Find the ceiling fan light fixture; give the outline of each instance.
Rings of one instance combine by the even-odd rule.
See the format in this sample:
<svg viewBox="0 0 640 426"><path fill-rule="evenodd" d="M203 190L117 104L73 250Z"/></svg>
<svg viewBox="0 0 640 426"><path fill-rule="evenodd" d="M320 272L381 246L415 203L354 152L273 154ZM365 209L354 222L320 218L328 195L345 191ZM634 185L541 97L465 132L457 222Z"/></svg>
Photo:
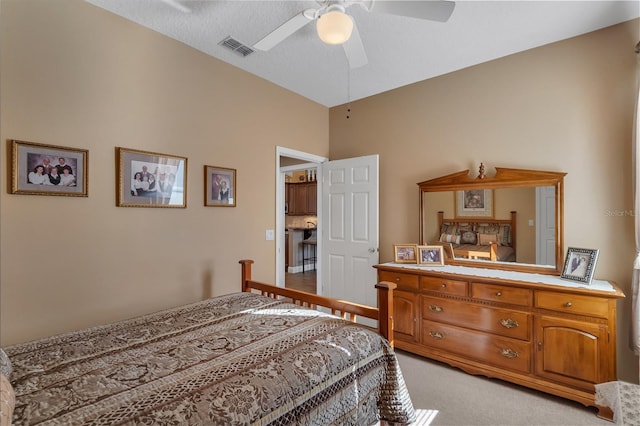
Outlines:
<svg viewBox="0 0 640 426"><path fill-rule="evenodd" d="M333 9L319 16L317 20L316 27L319 38L326 44L337 45L345 43L350 37L352 33L354 24L352 18L342 10L337 9Z"/></svg>

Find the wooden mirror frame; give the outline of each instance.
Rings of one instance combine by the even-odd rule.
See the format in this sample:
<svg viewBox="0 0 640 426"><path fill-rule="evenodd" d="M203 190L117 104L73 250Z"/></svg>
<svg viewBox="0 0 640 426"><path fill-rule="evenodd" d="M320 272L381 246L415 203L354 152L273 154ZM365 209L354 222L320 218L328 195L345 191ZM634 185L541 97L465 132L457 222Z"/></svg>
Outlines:
<svg viewBox="0 0 640 426"><path fill-rule="evenodd" d="M420 191L420 223L419 228L421 245L425 244L424 237L425 218L424 205L424 193L429 192L457 191L461 190L549 186L555 186L555 215L556 221L555 266L516 263L512 264L505 262L494 263L490 261L479 261L459 259L447 260L446 264L477 267L553 275L559 275L563 265L564 254L563 250L564 184L565 172L555 172L495 167L496 173L494 177L489 177L484 174L484 166L481 162L479 170L479 175L475 178L469 176L469 169L418 183Z"/></svg>

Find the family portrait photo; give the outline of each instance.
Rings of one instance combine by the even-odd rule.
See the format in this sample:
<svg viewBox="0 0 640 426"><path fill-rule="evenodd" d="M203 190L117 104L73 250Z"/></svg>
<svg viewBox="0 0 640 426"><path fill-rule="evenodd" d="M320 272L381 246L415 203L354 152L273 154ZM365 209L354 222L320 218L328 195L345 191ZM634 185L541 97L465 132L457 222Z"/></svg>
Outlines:
<svg viewBox="0 0 640 426"><path fill-rule="evenodd" d="M117 148L118 166L118 205L128 207L186 207L186 177L187 158L178 157L155 153Z"/></svg>
<svg viewBox="0 0 640 426"><path fill-rule="evenodd" d="M204 165L205 185L205 206L236 207L236 171L235 169Z"/></svg>
<svg viewBox="0 0 640 426"><path fill-rule="evenodd" d="M177 166L153 164L141 161L131 161L131 169L134 173L131 185L131 196L137 196L171 198L176 178L177 170Z"/></svg>
<svg viewBox="0 0 640 426"><path fill-rule="evenodd" d="M46 195L87 196L87 161L88 151L62 147L14 140L10 141L12 154L12 193L21 194Z"/></svg>

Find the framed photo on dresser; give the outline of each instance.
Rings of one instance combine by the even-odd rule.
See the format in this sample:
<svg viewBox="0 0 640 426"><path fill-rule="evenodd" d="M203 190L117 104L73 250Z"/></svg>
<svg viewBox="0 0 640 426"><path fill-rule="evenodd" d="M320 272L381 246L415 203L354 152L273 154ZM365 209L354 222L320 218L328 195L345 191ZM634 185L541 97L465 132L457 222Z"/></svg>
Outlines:
<svg viewBox="0 0 640 426"><path fill-rule="evenodd" d="M565 261L561 277L563 279L590 284L593 276L599 252L597 249L589 249L569 247L566 254Z"/></svg>
<svg viewBox="0 0 640 426"><path fill-rule="evenodd" d="M417 263L417 245L413 244L394 244L394 263L404 263L413 264Z"/></svg>
<svg viewBox="0 0 640 426"><path fill-rule="evenodd" d="M417 248L417 265L444 266L444 247L440 245L429 245L423 246L419 245Z"/></svg>

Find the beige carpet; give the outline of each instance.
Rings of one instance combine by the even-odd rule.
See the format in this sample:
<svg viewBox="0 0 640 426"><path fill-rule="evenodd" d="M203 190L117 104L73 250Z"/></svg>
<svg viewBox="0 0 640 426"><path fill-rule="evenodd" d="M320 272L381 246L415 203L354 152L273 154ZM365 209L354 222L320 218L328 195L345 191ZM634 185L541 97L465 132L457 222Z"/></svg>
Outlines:
<svg viewBox="0 0 640 426"><path fill-rule="evenodd" d="M612 426L614 424L597 417L595 409L586 407L578 403L513 384L480 376L473 376L441 363L398 350L397 353L406 383L419 418L414 426L439 425L559 425L565 426L600 425Z"/></svg>

